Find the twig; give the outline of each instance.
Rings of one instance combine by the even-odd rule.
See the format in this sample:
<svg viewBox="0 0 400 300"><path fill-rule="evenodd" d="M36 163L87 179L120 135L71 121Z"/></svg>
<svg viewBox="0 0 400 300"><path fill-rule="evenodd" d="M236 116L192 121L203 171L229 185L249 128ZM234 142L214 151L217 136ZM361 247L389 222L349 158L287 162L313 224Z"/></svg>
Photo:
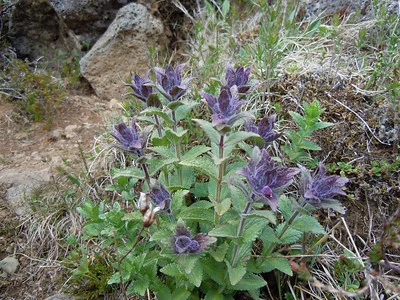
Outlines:
<svg viewBox="0 0 400 300"><path fill-rule="evenodd" d="M363 123L367 128L374 138L380 143L386 145L390 145L392 144L388 143L382 141L374 134L372 130L368 124L359 114L349 107L343 103L336 99L327 92L325 91L324 93L331 99L335 101L339 104L341 105L357 116Z"/></svg>

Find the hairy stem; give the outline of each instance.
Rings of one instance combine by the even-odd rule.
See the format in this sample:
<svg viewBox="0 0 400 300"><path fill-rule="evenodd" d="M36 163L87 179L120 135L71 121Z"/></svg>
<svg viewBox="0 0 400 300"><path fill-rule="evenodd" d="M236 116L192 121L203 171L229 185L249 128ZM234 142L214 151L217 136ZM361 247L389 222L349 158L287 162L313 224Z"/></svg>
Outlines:
<svg viewBox="0 0 400 300"><path fill-rule="evenodd" d="M215 201L217 204L221 202L222 182L225 169L225 162L220 162L218 170L218 176L216 190L216 194ZM219 159L222 160L224 156L224 134L220 134L219 151ZM215 225L219 225L219 216L217 212L215 211L214 219Z"/></svg>
<svg viewBox="0 0 400 300"><path fill-rule="evenodd" d="M142 169L143 170L145 175L145 179L150 189L151 187L151 182L149 173L148 169L147 164L142 163L141 165Z"/></svg>
<svg viewBox="0 0 400 300"><path fill-rule="evenodd" d="M176 143L175 146L176 154L179 161L181 160L181 145L180 143ZM183 183L183 181L182 170L180 166L177 166L178 178L179 184L182 185ZM176 115L175 110L172 110L172 118L174 122L173 128L174 132L177 132L177 126Z"/></svg>
<svg viewBox="0 0 400 300"><path fill-rule="evenodd" d="M163 137L162 136L162 133L159 119L157 115L153 115L157 128L157 130L159 138Z"/></svg>
<svg viewBox="0 0 400 300"><path fill-rule="evenodd" d="M240 238L243 234L244 229L245 221L252 208L252 206L253 202L249 201L248 201L244 210L241 215L240 221L238 227L236 236ZM238 261L239 251L241 247L240 245L235 245L235 247L232 262L232 267L235 267Z"/></svg>

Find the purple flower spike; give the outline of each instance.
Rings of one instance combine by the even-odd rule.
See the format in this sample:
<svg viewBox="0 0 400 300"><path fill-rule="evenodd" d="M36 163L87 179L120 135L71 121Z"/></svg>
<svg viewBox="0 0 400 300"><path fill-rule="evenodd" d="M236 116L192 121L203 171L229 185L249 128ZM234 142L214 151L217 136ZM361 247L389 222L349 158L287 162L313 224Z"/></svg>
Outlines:
<svg viewBox="0 0 400 300"><path fill-rule="evenodd" d="M225 78L227 86L231 87L235 84L238 88L238 92L241 94L248 92L251 86L250 85L246 85L249 79L250 71L251 73L251 68L247 68L245 71L244 68L240 66L237 67L235 71L232 66L232 65L228 64Z"/></svg>
<svg viewBox="0 0 400 300"><path fill-rule="evenodd" d="M342 189L349 180L348 178L335 175L326 176L326 169L324 165L320 163L317 175L313 178L310 173L310 171L305 168L300 166L302 172L300 182L300 191L306 202L315 207L330 208L334 209L340 213L344 214L345 212L344 208L339 201L332 198L338 195L347 195Z"/></svg>
<svg viewBox="0 0 400 300"><path fill-rule="evenodd" d="M277 193L284 189L293 177L301 171L297 168L277 167L275 162L271 158L266 149L261 150L257 147L255 147L248 166L239 170L238 173L245 176L252 190L254 196L264 202L268 203L273 211L277 211L278 200Z"/></svg>
<svg viewBox="0 0 400 300"><path fill-rule="evenodd" d="M152 199L156 206L160 207L161 209L166 211L170 214L170 208L171 198L170 194L164 185L158 183L158 184L152 187L149 194L151 199Z"/></svg>
<svg viewBox="0 0 400 300"><path fill-rule="evenodd" d="M156 75L156 80L160 87L160 92L167 98L170 103L176 101L185 93L188 88L188 80L182 80L181 76L181 72L185 64L179 64L175 69L171 66L167 65L165 69L157 67L154 68Z"/></svg>
<svg viewBox="0 0 400 300"><path fill-rule="evenodd" d="M151 85L151 81L149 78L149 73L148 71L145 78L143 78L136 74L132 77L132 82L130 86L133 90L132 94L139 99L145 102L148 100L149 96L155 93L154 89Z"/></svg>
<svg viewBox="0 0 400 300"><path fill-rule="evenodd" d="M132 118L131 122L131 126L132 127L128 128L125 123L121 123L115 124L113 130L109 133L120 143L115 146L128 152L135 154L138 156L142 156L146 145L147 139L150 133L150 127L144 128L139 134L137 130L136 118Z"/></svg>
<svg viewBox="0 0 400 300"><path fill-rule="evenodd" d="M270 144L271 143L282 135L281 133L277 133L273 131L275 122L276 120L276 114L274 114L268 117L265 117L260 121L258 125L256 125L250 122L246 122L246 126L245 126L247 131L252 132L259 134L266 144Z"/></svg>
<svg viewBox="0 0 400 300"><path fill-rule="evenodd" d="M176 234L173 235L171 239L172 243L173 252L177 254L199 253L203 251L210 245L216 241L215 237L210 237L206 234L200 233L191 238L190 233L186 227L182 224L178 224L176 228Z"/></svg>
<svg viewBox="0 0 400 300"><path fill-rule="evenodd" d="M212 113L213 126L224 128L225 124L229 126L239 119L236 114L241 105L246 101L240 100L236 84L230 88L226 86L221 87L220 95L219 95L218 99L214 96L210 94L203 92L200 93L203 98L208 105Z"/></svg>

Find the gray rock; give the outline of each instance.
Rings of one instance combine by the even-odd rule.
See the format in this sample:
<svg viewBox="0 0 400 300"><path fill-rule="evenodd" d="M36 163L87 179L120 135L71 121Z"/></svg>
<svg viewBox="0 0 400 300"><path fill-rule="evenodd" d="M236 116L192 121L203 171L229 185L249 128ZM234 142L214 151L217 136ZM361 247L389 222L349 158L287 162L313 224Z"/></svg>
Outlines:
<svg viewBox="0 0 400 300"><path fill-rule="evenodd" d="M92 47L94 44L107 29L117 14L118 10L123 6L133 1L134 0L50 0L58 14L62 17L67 26L73 31L81 43Z"/></svg>
<svg viewBox="0 0 400 300"><path fill-rule="evenodd" d="M4 259L0 261L0 268L5 272L10 275L13 275L17 270L19 266L19 261L14 257L8 256L10 257L5 257Z"/></svg>
<svg viewBox="0 0 400 300"><path fill-rule="evenodd" d="M72 296L67 294L62 293L58 293L56 294L46 298L45 300L72 300L76 298Z"/></svg>
<svg viewBox="0 0 400 300"><path fill-rule="evenodd" d="M70 52L81 49L79 43L71 30L69 30L48 0L22 0L17 2L13 8L10 20L9 34L8 36L11 42L12 46L16 49L17 53L20 57L27 58L32 61L39 57L44 56L50 60L54 58L54 56L60 52Z"/></svg>
<svg viewBox="0 0 400 300"><path fill-rule="evenodd" d="M136 3L132 3L121 8L116 17L102 37L96 43L93 47L80 61L81 73L89 82L97 95L108 100L114 98L118 99L123 94L127 92L124 82L130 80L130 73L136 73L144 76L148 68L148 47L153 46L157 52L167 46L167 42L164 32L164 28L161 21L149 13L145 6Z"/></svg>

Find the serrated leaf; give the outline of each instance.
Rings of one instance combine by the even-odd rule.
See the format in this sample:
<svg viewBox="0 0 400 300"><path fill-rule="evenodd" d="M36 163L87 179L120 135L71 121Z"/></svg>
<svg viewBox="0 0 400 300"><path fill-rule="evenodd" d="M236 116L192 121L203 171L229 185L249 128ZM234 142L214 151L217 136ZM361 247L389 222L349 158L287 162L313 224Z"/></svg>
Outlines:
<svg viewBox="0 0 400 300"><path fill-rule="evenodd" d="M206 157L202 156L204 157L198 157L195 159L191 159L185 160L180 162L181 165L192 167L202 172L207 175L216 180L218 176L217 173L217 169L216 171L215 165L210 158Z"/></svg>
<svg viewBox="0 0 400 300"><path fill-rule="evenodd" d="M229 279L232 286L236 285L243 277L246 273L246 267L242 265L239 265L235 267L233 267L228 263L227 263Z"/></svg>
<svg viewBox="0 0 400 300"><path fill-rule="evenodd" d="M166 136L164 136L160 138L158 137L153 137L151 140L151 141L154 147L155 146L167 146L171 145L171 143Z"/></svg>
<svg viewBox="0 0 400 300"><path fill-rule="evenodd" d="M202 282L203 274L203 269L201 263L200 264L197 260L194 266L189 273L186 273L186 276L189 281L190 282L197 287L201 287L200 286Z"/></svg>
<svg viewBox="0 0 400 300"><path fill-rule="evenodd" d="M284 195L281 195L279 198L278 206L279 210L282 214L284 216L285 220L289 220L293 213L292 204L292 200L288 197Z"/></svg>
<svg viewBox="0 0 400 300"><path fill-rule="evenodd" d="M160 229L151 234L150 241L158 241L162 240L171 236L172 232L171 230L166 228L161 228L163 229Z"/></svg>
<svg viewBox="0 0 400 300"><path fill-rule="evenodd" d="M138 294L142 296L144 296L145 293L149 286L149 280L146 278L141 278L139 279L134 281L130 283L126 291L128 295L134 294Z"/></svg>
<svg viewBox="0 0 400 300"><path fill-rule="evenodd" d="M168 114L162 111L161 110L161 109L154 107L149 107L140 112L142 113L141 114L151 115L155 115L159 116L163 119L170 125L174 124L173 120L170 118Z"/></svg>
<svg viewBox="0 0 400 300"><path fill-rule="evenodd" d="M211 224L214 220L214 213L212 210L203 208L187 208L180 213L179 217L183 219L184 220L190 220L199 222L204 221L211 222Z"/></svg>
<svg viewBox="0 0 400 300"><path fill-rule="evenodd" d="M261 271L266 273L276 269L290 276L292 276L293 275L291 267L289 263L288 259L287 259L283 257L272 257L268 258L264 258L262 263L260 267L259 268ZM273 253L271 256L274 255Z"/></svg>
<svg viewBox="0 0 400 300"><path fill-rule="evenodd" d="M322 226L315 217L307 215L301 215L303 216L299 216L292 222L291 227L302 232L310 232L318 234L324 234L325 232L324 228Z"/></svg>
<svg viewBox="0 0 400 300"><path fill-rule="evenodd" d="M210 139L212 143L219 144L220 139L220 135L217 130L215 130L212 124L212 123L209 122L204 120L198 119L193 119L203 130L206 134L209 139Z"/></svg>
<svg viewBox="0 0 400 300"><path fill-rule="evenodd" d="M176 132L170 129L166 129L168 130L165 130L165 135L171 142L171 143L175 144L180 143L185 134L189 131L187 130L183 130L179 132Z"/></svg>
<svg viewBox="0 0 400 300"><path fill-rule="evenodd" d="M306 124L305 123L303 116L302 116L296 112L292 111L289 111L290 116L291 116L296 123L301 127L302 127Z"/></svg>
<svg viewBox="0 0 400 300"><path fill-rule="evenodd" d="M280 244L281 242L277 237L274 231L271 227L267 226L263 229L262 235L261 233L260 239L263 241L264 245L275 243Z"/></svg>
<svg viewBox="0 0 400 300"><path fill-rule="evenodd" d="M160 155L165 158L176 158L176 154L175 151L173 151L171 147L161 146L157 146L155 147L149 147L148 149Z"/></svg>
<svg viewBox="0 0 400 300"><path fill-rule="evenodd" d="M207 290L206 296L205 296L204 300L226 300L225 296L219 291L217 290L213 290Z"/></svg>
<svg viewBox="0 0 400 300"><path fill-rule="evenodd" d="M229 136L225 141L224 147L237 146L238 144L239 143L249 138L254 137L258 137L259 135L255 133L251 132L243 131L237 131Z"/></svg>
<svg viewBox="0 0 400 300"><path fill-rule="evenodd" d="M253 217L255 218L250 218L246 221L243 235L244 241L249 243L254 241L255 239L259 237L266 224L265 220L261 218L257 218Z"/></svg>
<svg viewBox="0 0 400 300"><path fill-rule="evenodd" d="M211 259L206 259L202 261L203 269L204 267L204 272L214 281L221 287L227 286L227 282L225 280L225 273L226 267L225 263L219 262L214 261L216 260L209 258Z"/></svg>
<svg viewBox="0 0 400 300"><path fill-rule="evenodd" d="M299 145L302 149L309 150L317 151L321 150L321 147L315 143L311 141L303 139Z"/></svg>
<svg viewBox="0 0 400 300"><path fill-rule="evenodd" d="M253 290L258 289L266 285L266 281L256 274L248 273L234 286L231 286L230 289L235 290Z"/></svg>
<svg viewBox="0 0 400 300"><path fill-rule="evenodd" d="M183 273L184 275L184 271L183 267L176 263L171 263L164 266L164 267L160 269L161 272L169 276L176 277L182 277Z"/></svg>
<svg viewBox="0 0 400 300"><path fill-rule="evenodd" d="M302 236L302 232L301 232L290 227L283 233L283 234L280 238L282 244L292 244L298 241ZM278 237L279 235L279 234L283 227L285 223L282 223L277 226L276 233Z"/></svg>
<svg viewBox="0 0 400 300"><path fill-rule="evenodd" d="M133 177L139 179L144 179L145 177L143 170L140 169L136 167L130 167L123 169L113 170L113 178L117 178L122 176L127 177Z"/></svg>
<svg viewBox="0 0 400 300"><path fill-rule="evenodd" d="M191 102L189 103L184 103L184 105L179 106L176 110L176 121L178 122L186 117L189 112L200 103L195 102Z"/></svg>
<svg viewBox="0 0 400 300"><path fill-rule="evenodd" d="M216 250L210 249L209 252L212 257L218 262L220 262L224 261L227 251L229 247L229 244L225 242L224 243L218 246Z"/></svg>
<svg viewBox="0 0 400 300"><path fill-rule="evenodd" d="M171 298L161 298L161 297L158 299L168 299L181 300L185 300L189 298L191 293L186 288L182 287L177 287L179 288L174 289L174 291L171 296Z"/></svg>
<svg viewBox="0 0 400 300"><path fill-rule="evenodd" d="M207 152L212 149L211 148L206 146L200 145L199 146L195 146L193 147L187 152L182 156L182 160L194 159L201 155L202 154Z"/></svg>
<svg viewBox="0 0 400 300"><path fill-rule="evenodd" d="M180 161L176 158L173 158L169 159L152 159L149 161L150 169L149 171L151 176L153 176L161 169L166 166L179 162Z"/></svg>
<svg viewBox="0 0 400 300"><path fill-rule="evenodd" d="M182 266L187 274L191 272L193 272L192 271L199 259L199 256L197 255L181 255L183 256L179 256L177 262L178 263Z"/></svg>
<svg viewBox="0 0 400 300"><path fill-rule="evenodd" d="M326 128L330 127L334 125L334 123L321 121L316 123L312 126L312 127L313 130L317 130Z"/></svg>
<svg viewBox="0 0 400 300"><path fill-rule="evenodd" d="M227 211L228 211L231 206L231 202L230 198L227 198L225 199L219 203L216 203L214 207L216 212L219 216L221 216Z"/></svg>
<svg viewBox="0 0 400 300"><path fill-rule="evenodd" d="M216 237L221 237L236 238L237 236L237 226L236 226L233 224L223 224L211 230L208 234L208 235Z"/></svg>
<svg viewBox="0 0 400 300"><path fill-rule="evenodd" d="M264 218L267 222L266 224L267 224L271 223L275 225L277 220L276 218L276 214L273 212L269 210L252 210L249 217L254 217L252 216L260 217Z"/></svg>

